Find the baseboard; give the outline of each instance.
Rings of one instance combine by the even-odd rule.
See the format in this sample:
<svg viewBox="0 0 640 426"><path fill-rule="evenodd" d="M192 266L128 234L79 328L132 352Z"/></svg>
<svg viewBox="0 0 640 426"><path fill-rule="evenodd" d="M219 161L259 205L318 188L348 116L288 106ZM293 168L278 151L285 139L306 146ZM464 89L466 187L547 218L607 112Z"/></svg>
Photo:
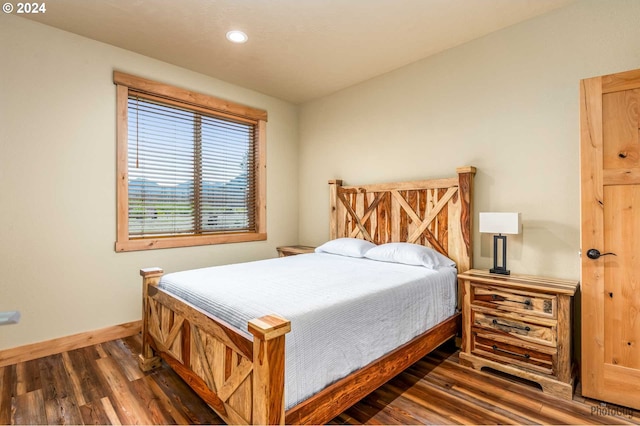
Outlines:
<svg viewBox="0 0 640 426"><path fill-rule="evenodd" d="M0 350L0 367L10 365L64 352L89 346L137 334L141 329L142 322L140 320L96 330L64 337L4 350Z"/></svg>

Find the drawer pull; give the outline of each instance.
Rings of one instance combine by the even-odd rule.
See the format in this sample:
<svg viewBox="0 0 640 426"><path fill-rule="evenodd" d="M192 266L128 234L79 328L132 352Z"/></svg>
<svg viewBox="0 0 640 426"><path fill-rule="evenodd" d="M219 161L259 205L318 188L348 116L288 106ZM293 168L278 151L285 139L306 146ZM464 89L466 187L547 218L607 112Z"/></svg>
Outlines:
<svg viewBox="0 0 640 426"><path fill-rule="evenodd" d="M492 349L497 352L501 352L516 356L522 357L526 359L530 359L530 355L525 353L526 354L521 354L514 352L506 350L499 348L495 345L494 346L493 344Z"/></svg>
<svg viewBox="0 0 640 426"><path fill-rule="evenodd" d="M528 326L521 327L521 326L512 325L500 323L495 319L493 319L492 323L493 325L505 327L517 329L529 332L530 330L531 332L531 328Z"/></svg>
<svg viewBox="0 0 640 426"><path fill-rule="evenodd" d="M497 300L510 302L514 303L518 303L522 304L526 306L531 306L532 304L531 300L530 299L526 299L523 301L514 300L508 299L504 297L501 297L495 294L492 295L492 300Z"/></svg>

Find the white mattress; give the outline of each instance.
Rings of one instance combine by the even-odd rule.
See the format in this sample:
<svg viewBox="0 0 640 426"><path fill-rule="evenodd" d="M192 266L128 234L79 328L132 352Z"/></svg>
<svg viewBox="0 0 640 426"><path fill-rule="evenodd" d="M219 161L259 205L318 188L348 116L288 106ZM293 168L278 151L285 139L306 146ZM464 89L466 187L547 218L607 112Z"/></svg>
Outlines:
<svg viewBox="0 0 640 426"><path fill-rule="evenodd" d="M285 384L285 402L287 410L333 382L364 366L454 314L456 302L456 268L444 267L436 271L419 266L412 266L320 253L314 253L239 264L206 268L168 274L162 277L159 287L184 299L241 330L247 331L248 320L270 314L277 314L291 321L292 331L286 335Z"/></svg>

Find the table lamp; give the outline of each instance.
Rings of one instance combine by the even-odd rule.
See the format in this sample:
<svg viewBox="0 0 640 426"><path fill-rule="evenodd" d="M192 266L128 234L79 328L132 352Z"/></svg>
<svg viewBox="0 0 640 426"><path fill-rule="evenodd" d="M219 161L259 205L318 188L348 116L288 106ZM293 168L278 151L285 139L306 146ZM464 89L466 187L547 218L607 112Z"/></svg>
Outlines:
<svg viewBox="0 0 640 426"><path fill-rule="evenodd" d="M506 256L507 244L507 238L505 234L519 234L521 229L521 222L520 213L506 212L481 212L479 218L479 227L480 233L489 233L494 234L493 238L494 242L493 254L494 260L494 267L489 271L492 273L509 275L510 271L507 268L507 260ZM501 244L501 256L502 262L499 264L498 248Z"/></svg>

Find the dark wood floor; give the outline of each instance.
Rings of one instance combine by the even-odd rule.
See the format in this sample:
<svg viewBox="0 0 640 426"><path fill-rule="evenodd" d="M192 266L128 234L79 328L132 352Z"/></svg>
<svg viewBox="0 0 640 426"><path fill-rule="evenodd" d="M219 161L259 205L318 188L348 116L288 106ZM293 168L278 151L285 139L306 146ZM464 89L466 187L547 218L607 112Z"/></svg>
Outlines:
<svg viewBox="0 0 640 426"><path fill-rule="evenodd" d="M140 336L135 336L14 365L0 368L0 424L215 424L221 422L220 418L190 390L178 376L166 367L144 374L137 369L136 356L140 347ZM573 401L566 401L547 396L534 387L489 373L480 373L458 365L456 348L451 345L446 345L417 363L332 421L339 424L640 424L640 412L613 406L604 406L581 397L578 388Z"/></svg>

